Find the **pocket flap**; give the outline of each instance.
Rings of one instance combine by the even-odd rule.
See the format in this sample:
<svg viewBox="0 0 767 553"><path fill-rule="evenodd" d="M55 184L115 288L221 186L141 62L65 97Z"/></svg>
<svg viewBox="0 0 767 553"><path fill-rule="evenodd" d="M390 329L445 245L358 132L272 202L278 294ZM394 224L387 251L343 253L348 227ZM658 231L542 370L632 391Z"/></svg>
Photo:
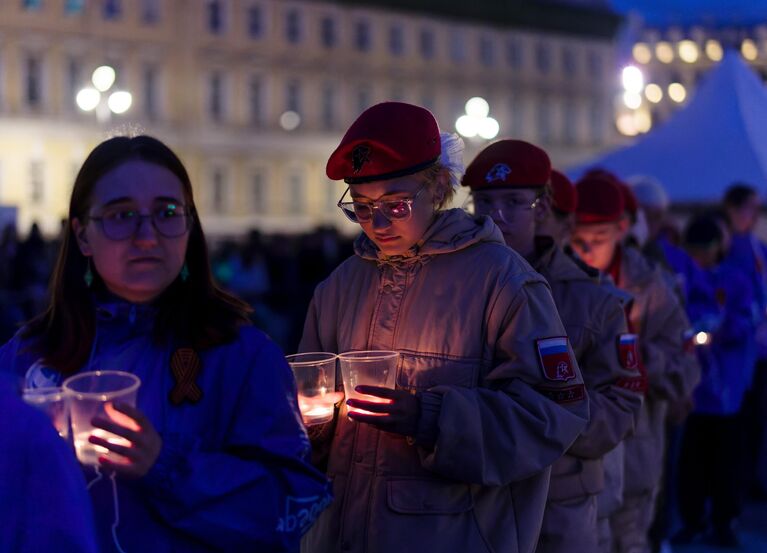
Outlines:
<svg viewBox="0 0 767 553"><path fill-rule="evenodd" d="M392 479L388 481L388 505L395 512L405 514L454 514L466 512L473 508L473 499L468 485L425 479L408 478L410 479Z"/></svg>

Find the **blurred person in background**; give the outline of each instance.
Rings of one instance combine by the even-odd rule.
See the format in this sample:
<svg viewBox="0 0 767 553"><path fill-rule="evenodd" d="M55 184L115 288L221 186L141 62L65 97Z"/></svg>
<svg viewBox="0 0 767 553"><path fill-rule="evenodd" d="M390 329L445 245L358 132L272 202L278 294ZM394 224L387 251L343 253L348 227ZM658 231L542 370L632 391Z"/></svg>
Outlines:
<svg viewBox="0 0 767 553"><path fill-rule="evenodd" d="M727 262L739 268L751 283L755 294L753 306L753 312L757 327L756 333L757 361L748 376L749 386L742 410L742 421L746 428L747 444L744 461L745 478L744 483L746 492L754 499L767 500L767 245L758 238L754 232L758 222L761 208L761 200L755 188L745 183L734 183L726 190L723 200L723 208L728 220L732 236Z"/></svg>
<svg viewBox="0 0 767 553"><path fill-rule="evenodd" d="M689 326L685 313L675 294L658 269L652 266L637 249L622 244L631 224L625 213L625 194L614 180L602 174L592 174L584 177L577 183L578 205L572 243L573 249L585 262L610 276L617 287L634 297L627 311L629 331L639 336L639 367L647 378L647 391L635 434L625 441L625 472L623 504L612 516L611 523L615 551L630 553L650 551L648 532L653 519L655 500L662 477L665 443L665 420L668 401L678 401L697 382L699 369L694 357L684 350L685 336Z"/></svg>
<svg viewBox="0 0 767 553"><path fill-rule="evenodd" d="M702 368L702 379L694 394L694 411L685 424L678 472L679 506L684 527L672 538L672 543L678 545L690 543L711 528L709 539L714 545L724 547L739 547L739 541L732 526L733 520L741 511L743 426L738 416L748 384L747 377L755 360L755 349L752 337L755 330L752 308L754 293L750 280L733 264L725 262L727 241L723 225L713 215L702 215L692 219L685 230L684 243L698 269L695 277L688 280L687 310L694 331L697 355Z"/></svg>

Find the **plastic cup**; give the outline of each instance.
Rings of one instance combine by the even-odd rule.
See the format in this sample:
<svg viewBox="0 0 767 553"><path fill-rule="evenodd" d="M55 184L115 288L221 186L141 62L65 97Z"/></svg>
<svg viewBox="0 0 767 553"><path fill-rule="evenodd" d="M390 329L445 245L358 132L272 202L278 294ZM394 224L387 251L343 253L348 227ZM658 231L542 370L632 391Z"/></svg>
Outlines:
<svg viewBox="0 0 767 553"><path fill-rule="evenodd" d="M116 462L125 462L124 457L111 452L103 447L89 443L88 438L92 435L97 436L117 445L130 446L130 442L126 439L92 425L91 421L96 415L106 416L122 426L137 429L136 423L129 417L117 411L113 406L113 401L135 406L137 391L140 385L140 379L133 374L121 371L96 371L78 374L63 381L63 389L69 400L71 423L76 454L79 461L85 465L98 465L100 456Z"/></svg>
<svg viewBox="0 0 767 553"><path fill-rule="evenodd" d="M389 400L356 392L355 388L360 385L375 386L394 389L397 364L399 353L395 351L354 351L341 354L338 357L341 369L346 399L358 399L378 403L388 403ZM361 409L349 407L349 411L367 414L374 414Z"/></svg>
<svg viewBox="0 0 767 553"><path fill-rule="evenodd" d="M332 420L334 415L334 404L336 400L334 396L336 377L336 353L314 352L286 356L286 358L294 374L297 386L299 406L304 423L308 426L326 423Z"/></svg>
<svg viewBox="0 0 767 553"><path fill-rule="evenodd" d="M22 398L28 404L39 409L48 415L60 436L66 440L69 433L69 419L66 400L62 387L42 387L40 388L25 388L22 392Z"/></svg>

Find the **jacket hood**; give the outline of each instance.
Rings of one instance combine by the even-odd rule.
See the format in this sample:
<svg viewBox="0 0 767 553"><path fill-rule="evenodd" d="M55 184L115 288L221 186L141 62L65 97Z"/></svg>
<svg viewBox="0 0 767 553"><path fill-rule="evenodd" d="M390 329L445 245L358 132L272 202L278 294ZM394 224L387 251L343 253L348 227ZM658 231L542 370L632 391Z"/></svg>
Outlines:
<svg viewBox="0 0 767 553"><path fill-rule="evenodd" d="M439 212L432 223L428 228L421 240L405 253L397 256L388 256L382 253L376 245L363 233L355 240L354 247L355 253L364 259L393 262L426 256L450 253L464 249L481 242L495 243L505 245L501 231L493 222L491 218L486 216L474 217L468 214L464 210L456 208Z"/></svg>

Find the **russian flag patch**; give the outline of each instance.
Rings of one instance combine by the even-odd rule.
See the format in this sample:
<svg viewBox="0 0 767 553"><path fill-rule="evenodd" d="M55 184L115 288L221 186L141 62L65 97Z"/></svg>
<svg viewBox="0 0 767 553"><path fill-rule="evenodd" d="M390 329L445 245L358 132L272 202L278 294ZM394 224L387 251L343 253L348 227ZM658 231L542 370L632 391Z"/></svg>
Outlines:
<svg viewBox="0 0 767 553"><path fill-rule="evenodd" d="M639 359L638 336L635 334L621 334L618 339L618 353L620 362L623 368L634 371L639 370Z"/></svg>
<svg viewBox="0 0 767 553"><path fill-rule="evenodd" d="M550 338L536 340L537 349L544 375L548 380L555 381L567 381L576 377L573 360L570 353L569 342L567 337L554 337Z"/></svg>

